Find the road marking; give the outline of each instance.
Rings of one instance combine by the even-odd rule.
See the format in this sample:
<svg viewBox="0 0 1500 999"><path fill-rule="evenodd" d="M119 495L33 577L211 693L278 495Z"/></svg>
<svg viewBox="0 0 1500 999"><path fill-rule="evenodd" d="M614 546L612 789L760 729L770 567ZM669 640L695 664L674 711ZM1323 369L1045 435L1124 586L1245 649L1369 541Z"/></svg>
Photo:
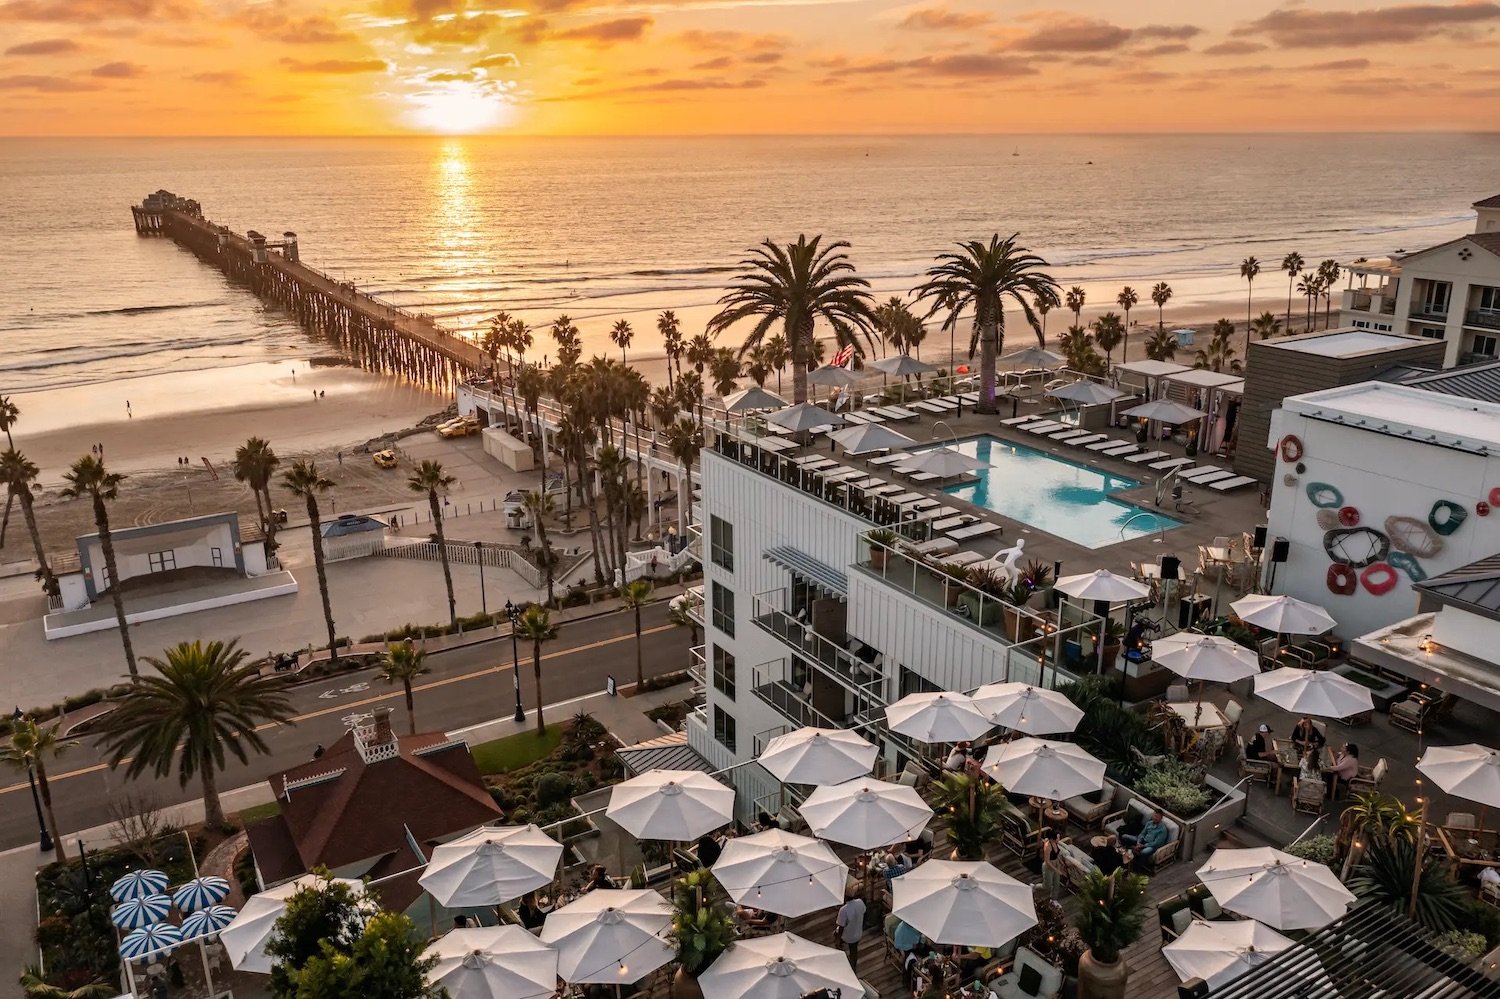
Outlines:
<svg viewBox="0 0 1500 999"><path fill-rule="evenodd" d="M292 718L291 723L299 722L403 697L403 692L398 689L389 693L303 713ZM511 664L483 667L478 670L429 682L413 688L414 693L437 688L489 675L511 671ZM545 654L541 657L543 662L632 640L635 638L633 631L627 634ZM67 772L49 775L49 783L112 769L106 762ZM673 623L642 630L642 638L677 628ZM28 789L29 784L15 784L7 787L0 787L0 795ZM282 727L282 722L257 725L256 732ZM128 757L121 761L121 766L129 763L132 759Z"/></svg>

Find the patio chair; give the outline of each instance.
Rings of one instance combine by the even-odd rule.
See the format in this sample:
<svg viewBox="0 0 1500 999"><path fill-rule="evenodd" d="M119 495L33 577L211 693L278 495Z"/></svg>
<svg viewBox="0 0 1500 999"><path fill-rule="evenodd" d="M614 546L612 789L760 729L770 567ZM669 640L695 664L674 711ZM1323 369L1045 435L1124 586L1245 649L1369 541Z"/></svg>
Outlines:
<svg viewBox="0 0 1500 999"><path fill-rule="evenodd" d="M1074 821L1086 829L1097 828L1114 806L1116 790L1114 785L1106 784L1102 790L1087 793L1063 799L1062 804Z"/></svg>
<svg viewBox="0 0 1500 999"><path fill-rule="evenodd" d="M1414 732L1421 732L1429 701L1413 693L1403 700L1391 703L1389 711L1391 725Z"/></svg>
<svg viewBox="0 0 1500 999"><path fill-rule="evenodd" d="M1184 703L1188 701L1190 693L1188 686L1185 682L1179 681L1175 681L1168 686L1166 693L1166 701L1176 703Z"/></svg>
<svg viewBox="0 0 1500 999"><path fill-rule="evenodd" d="M1267 760L1250 760L1247 755L1245 742L1242 736L1236 735L1238 773L1240 778L1263 782L1269 787L1276 770L1276 764Z"/></svg>
<svg viewBox="0 0 1500 999"><path fill-rule="evenodd" d="M1149 869L1148 873L1152 874L1176 860L1181 838L1181 830L1177 822L1169 817L1163 817L1168 835L1167 842L1153 852L1145 860L1145 864ZM1118 838L1127 818L1133 818L1143 825L1153 809L1143 801L1137 799L1130 802L1126 808L1106 816L1103 826L1105 830Z"/></svg>
<svg viewBox="0 0 1500 999"><path fill-rule="evenodd" d="M1347 781L1347 790L1349 794L1378 791L1388 770L1387 758L1381 757L1371 769L1361 768L1358 774Z"/></svg>
<svg viewBox="0 0 1500 999"><path fill-rule="evenodd" d="M1243 707L1237 700L1229 699L1222 711L1228 723L1226 734L1226 738L1231 741L1238 736L1238 724L1243 712Z"/></svg>
<svg viewBox="0 0 1500 999"><path fill-rule="evenodd" d="M1299 777L1295 779L1292 800L1294 812L1322 815L1327 787L1321 777L1304 779Z"/></svg>
<svg viewBox="0 0 1500 999"><path fill-rule="evenodd" d="M1063 984L1063 972L1028 948L1023 946L1017 948L1014 963L1008 971L991 982L991 990L1000 999L1055 999L1059 994Z"/></svg>
<svg viewBox="0 0 1500 999"><path fill-rule="evenodd" d="M1454 812L1449 812L1444 825L1450 828L1471 830L1476 828L1476 821L1474 813Z"/></svg>
<svg viewBox="0 0 1500 999"><path fill-rule="evenodd" d="M1500 908L1500 882L1490 881L1481 881L1479 896L1481 901L1493 907Z"/></svg>

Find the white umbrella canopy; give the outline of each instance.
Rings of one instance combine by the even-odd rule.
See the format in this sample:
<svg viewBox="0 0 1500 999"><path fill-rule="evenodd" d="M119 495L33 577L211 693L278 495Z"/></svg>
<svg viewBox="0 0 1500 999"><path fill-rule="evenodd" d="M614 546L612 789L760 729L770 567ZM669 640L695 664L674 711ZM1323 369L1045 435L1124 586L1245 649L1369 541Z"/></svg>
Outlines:
<svg viewBox="0 0 1500 999"><path fill-rule="evenodd" d="M1152 646L1153 660L1185 679L1213 682L1228 683L1259 675L1260 671L1259 658L1255 652L1225 637L1181 632L1156 640Z"/></svg>
<svg viewBox="0 0 1500 999"><path fill-rule="evenodd" d="M1419 771L1447 793L1490 807L1500 807L1500 754L1490 748L1475 744L1457 746L1429 747L1417 763Z"/></svg>
<svg viewBox="0 0 1500 999"><path fill-rule="evenodd" d="M993 724L1029 735L1042 735L1072 732L1085 714L1060 692L1020 682L991 683L980 687L972 695L975 705Z"/></svg>
<svg viewBox="0 0 1500 999"><path fill-rule="evenodd" d="M1256 694L1271 703L1293 713L1330 718L1343 718L1373 710L1373 698L1369 689L1330 671L1300 669L1295 667L1284 667L1255 676L1254 687Z"/></svg>
<svg viewBox="0 0 1500 999"><path fill-rule="evenodd" d="M841 366L825 365L809 373L807 380L811 384L835 387L847 387L857 383L860 379L858 375Z"/></svg>
<svg viewBox="0 0 1500 999"><path fill-rule="evenodd" d="M820 838L867 850L913 839L923 830L934 813L913 787L869 778L860 778L841 784L816 788L800 805L800 812L814 834Z"/></svg>
<svg viewBox="0 0 1500 999"><path fill-rule="evenodd" d="M700 977L699 983L704 995L713 999L795 999L825 989L850 999L864 995L863 986L843 951L816 944L790 932L734 942Z"/></svg>
<svg viewBox="0 0 1500 999"><path fill-rule="evenodd" d="M713 873L736 903L790 917L797 917L843 903L848 870L828 845L810 837L773 829L727 842L712 869Z"/></svg>
<svg viewBox="0 0 1500 999"><path fill-rule="evenodd" d="M1102 789L1106 765L1076 744L1024 737L1002 745L990 746L982 769L1012 793L1057 800Z"/></svg>
<svg viewBox="0 0 1500 999"><path fill-rule="evenodd" d="M730 414L740 414L758 411L782 409L787 406L786 401L779 396L759 386L754 386L726 395L723 399L723 409Z"/></svg>
<svg viewBox="0 0 1500 999"><path fill-rule="evenodd" d="M1059 366L1065 363L1066 359L1063 355L1038 346L1031 346L1000 357L999 362L1010 367L1045 368L1051 368Z"/></svg>
<svg viewBox="0 0 1500 999"><path fill-rule="evenodd" d="M999 947L1038 923L1032 889L988 863L928 860L892 882L894 891L892 912L934 943L967 946Z"/></svg>
<svg viewBox="0 0 1500 999"><path fill-rule="evenodd" d="M1320 927L1343 915L1356 898L1326 865L1313 863L1272 848L1218 849L1209 862L1197 871L1198 877L1225 910L1259 921L1277 930L1308 929Z"/></svg>
<svg viewBox="0 0 1500 999"><path fill-rule="evenodd" d="M429 945L423 957L436 957L439 963L426 974L429 984L445 987L451 999L549 999L557 992L558 952L521 926L504 926L454 929Z"/></svg>
<svg viewBox="0 0 1500 999"><path fill-rule="evenodd" d="M1208 414L1189 406L1169 400L1160 399L1136 406L1124 411L1123 416L1142 418L1152 421L1175 425L1188 423L1202 418Z"/></svg>
<svg viewBox="0 0 1500 999"><path fill-rule="evenodd" d="M435 848L419 883L441 905L452 908L497 905L548 884L556 874L563 847L534 824L524 826L484 827Z"/></svg>
<svg viewBox="0 0 1500 999"><path fill-rule="evenodd" d="M1288 595L1249 595L1233 602L1231 607L1237 616L1247 623L1281 634L1320 635L1333 629L1337 624L1324 608Z"/></svg>
<svg viewBox="0 0 1500 999"><path fill-rule="evenodd" d="M793 432L802 432L825 426L841 426L845 422L843 417L809 403L801 403L774 413L766 417L766 421Z"/></svg>
<svg viewBox="0 0 1500 999"><path fill-rule="evenodd" d="M835 432L831 437L835 442L844 447L849 454L854 455L905 447L914 443L913 439L879 424L863 424Z"/></svg>
<svg viewBox="0 0 1500 999"><path fill-rule="evenodd" d="M768 743L758 759L761 766L782 782L820 785L841 783L871 773L879 749L857 734L848 730L805 727L776 737Z"/></svg>
<svg viewBox="0 0 1500 999"><path fill-rule="evenodd" d="M887 722L892 731L926 743L956 742L979 738L992 728L993 724L967 694L945 691L912 693L885 708Z"/></svg>
<svg viewBox="0 0 1500 999"><path fill-rule="evenodd" d="M614 785L605 815L633 836L641 839L689 841L727 824L732 820L735 794L734 789L699 771L658 769Z"/></svg>
<svg viewBox="0 0 1500 999"><path fill-rule="evenodd" d="M1057 399L1076 402L1086 405L1094 405L1107 403L1124 396L1128 394L1112 387L1086 380L1080 380L1059 387L1045 394Z"/></svg>
<svg viewBox="0 0 1500 999"><path fill-rule="evenodd" d="M1294 945L1292 940L1253 920L1208 921L1194 920L1186 931L1162 949L1163 955L1183 982L1196 977L1203 979L1211 989L1216 989L1264 963L1274 955Z"/></svg>
<svg viewBox="0 0 1500 999"><path fill-rule="evenodd" d="M672 920L672 909L664 897L654 890L597 889L548 914L539 937L558 952L558 976L570 984L623 984L635 981L672 960L677 952L665 937Z"/></svg>
<svg viewBox="0 0 1500 999"><path fill-rule="evenodd" d="M942 370L939 366L927 363L905 354L898 353L871 362L868 367L882 372L888 375L901 376L935 372Z"/></svg>
<svg viewBox="0 0 1500 999"><path fill-rule="evenodd" d="M1139 599L1149 596L1149 587L1131 578L1117 575L1106 569L1098 569L1093 572L1067 576L1057 580L1053 588L1077 599L1115 603Z"/></svg>
<svg viewBox="0 0 1500 999"><path fill-rule="evenodd" d="M949 447L943 446L913 454L910 459L900 466L915 472L927 473L942 478L951 478L989 466L987 462L971 457Z"/></svg>
<svg viewBox="0 0 1500 999"><path fill-rule="evenodd" d="M247 900L234 920L220 932L219 939L224 946L232 967L239 971L266 974L272 971L272 963L263 950L271 935L276 921L285 910L287 902L300 889L320 887L326 882L316 874L307 874L295 880L252 896ZM333 878L328 883L346 885L357 892L361 889L360 882L351 879Z"/></svg>

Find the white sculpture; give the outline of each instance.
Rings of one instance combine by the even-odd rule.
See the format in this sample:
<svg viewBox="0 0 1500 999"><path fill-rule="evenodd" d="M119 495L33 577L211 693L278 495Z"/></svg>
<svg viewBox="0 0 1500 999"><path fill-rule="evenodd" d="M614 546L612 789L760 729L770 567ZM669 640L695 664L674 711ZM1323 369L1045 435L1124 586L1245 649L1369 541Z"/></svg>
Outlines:
<svg viewBox="0 0 1500 999"><path fill-rule="evenodd" d="M1013 584L1019 576L1019 571L1016 565L1023 555L1025 539L1018 539L1013 547L1001 550L990 559L979 564L976 568L981 568L1001 577L1008 584Z"/></svg>

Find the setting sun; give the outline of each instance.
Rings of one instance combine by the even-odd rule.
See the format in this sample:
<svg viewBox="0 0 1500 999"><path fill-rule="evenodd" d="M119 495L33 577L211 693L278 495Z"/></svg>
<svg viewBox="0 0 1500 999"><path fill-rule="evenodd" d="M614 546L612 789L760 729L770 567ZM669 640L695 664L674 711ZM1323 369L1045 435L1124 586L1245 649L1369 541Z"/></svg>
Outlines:
<svg viewBox="0 0 1500 999"><path fill-rule="evenodd" d="M472 84L450 84L443 88L410 95L407 99L413 107L408 116L413 126L421 130L443 134L469 134L491 130L510 124L515 118L515 106L503 98Z"/></svg>

